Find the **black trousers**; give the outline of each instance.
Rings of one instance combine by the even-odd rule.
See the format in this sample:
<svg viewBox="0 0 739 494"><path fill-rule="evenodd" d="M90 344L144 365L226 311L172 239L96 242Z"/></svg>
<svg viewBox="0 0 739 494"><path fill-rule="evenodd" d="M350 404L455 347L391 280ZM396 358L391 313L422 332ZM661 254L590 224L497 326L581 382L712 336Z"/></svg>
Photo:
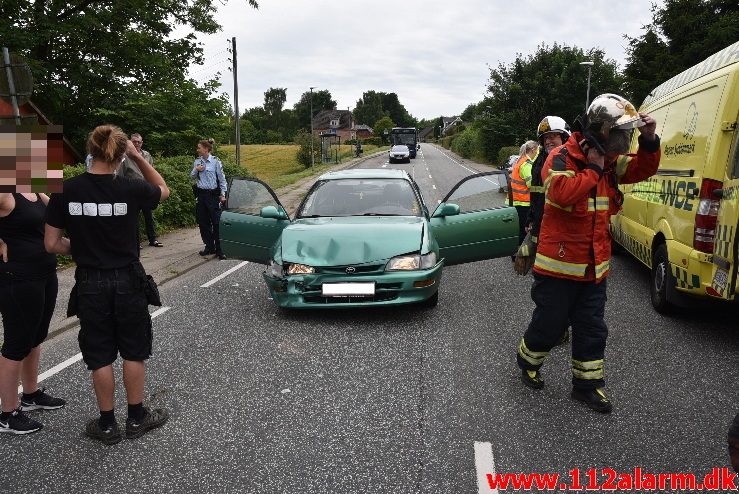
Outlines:
<svg viewBox="0 0 739 494"><path fill-rule="evenodd" d="M530 206L526 206L516 205L515 208L518 214L519 222L519 238L518 245L520 246L523 242L526 235L526 231L525 230L530 208Z"/></svg>
<svg viewBox="0 0 739 494"><path fill-rule="evenodd" d="M549 352L556 345L569 323L572 327L572 383L574 387L585 389L599 388L605 386L604 355L608 330L604 318L607 283L606 278L599 283L591 282L584 282L545 276L534 273L534 283L532 287L532 298L536 305L531 321L519 345L517 360L519 367L530 370L538 370L543 364Z"/></svg>
<svg viewBox="0 0 739 494"><path fill-rule="evenodd" d="M157 238L153 216L153 211L150 209L142 209L142 213L144 218L147 237L149 243L150 243L158 239Z"/></svg>
<svg viewBox="0 0 739 494"><path fill-rule="evenodd" d="M222 210L220 204L219 197L208 190L198 189L196 197L196 217L199 227L202 240L205 245L205 250L220 254L222 253L219 235L219 223Z"/></svg>

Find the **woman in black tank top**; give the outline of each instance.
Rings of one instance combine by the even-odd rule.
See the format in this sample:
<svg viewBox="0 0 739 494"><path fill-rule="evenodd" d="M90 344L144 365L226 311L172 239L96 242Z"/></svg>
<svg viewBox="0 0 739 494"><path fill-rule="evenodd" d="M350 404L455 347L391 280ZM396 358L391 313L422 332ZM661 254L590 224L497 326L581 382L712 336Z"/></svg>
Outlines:
<svg viewBox="0 0 739 494"><path fill-rule="evenodd" d="M43 194L0 193L0 313L2 317L4 337L0 357L0 399L2 403L2 412L0 416L0 433L25 434L39 430L43 426L39 422L25 415L25 411L44 409L57 409L65 406L65 401L48 395L43 388L38 389L38 368L41 344L47 335L57 296L56 258L44 249L44 219L48 197ZM18 407L17 386L20 378L24 391Z"/></svg>

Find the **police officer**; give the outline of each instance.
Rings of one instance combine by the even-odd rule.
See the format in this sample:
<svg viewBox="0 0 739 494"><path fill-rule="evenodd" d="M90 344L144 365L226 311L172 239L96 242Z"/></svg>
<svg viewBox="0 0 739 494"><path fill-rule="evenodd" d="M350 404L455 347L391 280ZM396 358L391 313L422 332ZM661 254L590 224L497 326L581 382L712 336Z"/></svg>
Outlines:
<svg viewBox="0 0 739 494"><path fill-rule="evenodd" d="M542 172L548 177L545 188L546 199L534 265L534 281L532 297L536 305L530 324L519 344L517 359L525 385L538 389L544 386L539 370L569 320L572 327L572 398L583 402L597 412L610 413L613 407L605 392L604 355L608 330L604 320L607 279L611 252L610 217L620 209L622 197L616 184L639 182L655 174L659 165L660 151L655 120L648 115L637 112L632 104L618 95L604 93L593 100L582 122L582 132L574 132L564 145L550 152ZM635 155L623 156L628 150L634 127L640 129L639 148Z"/></svg>
<svg viewBox="0 0 739 494"><path fill-rule="evenodd" d="M200 140L197 146L198 159L195 160L191 174L191 178L197 179L195 192L196 196L196 217L200 230L201 237L205 245L203 250L198 253L202 256L216 254L221 261L227 259L221 248L219 233L219 225L222 204L226 201L226 194L227 186L222 164L219 159L211 155L213 144L211 140Z"/></svg>

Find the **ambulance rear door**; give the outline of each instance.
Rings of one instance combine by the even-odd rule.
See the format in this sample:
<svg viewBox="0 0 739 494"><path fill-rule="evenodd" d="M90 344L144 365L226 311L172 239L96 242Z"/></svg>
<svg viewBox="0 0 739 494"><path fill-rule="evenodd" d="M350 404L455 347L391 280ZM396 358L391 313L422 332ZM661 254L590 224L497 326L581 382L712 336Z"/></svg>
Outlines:
<svg viewBox="0 0 739 494"><path fill-rule="evenodd" d="M733 132L734 136L729 154L729 159L726 169L726 177L718 195L721 200L717 221L713 260L713 278L711 286L708 290L711 295L729 300L735 299L737 291L739 291L739 278L737 274L739 253L739 124L739 115L733 119L721 121L721 132Z"/></svg>

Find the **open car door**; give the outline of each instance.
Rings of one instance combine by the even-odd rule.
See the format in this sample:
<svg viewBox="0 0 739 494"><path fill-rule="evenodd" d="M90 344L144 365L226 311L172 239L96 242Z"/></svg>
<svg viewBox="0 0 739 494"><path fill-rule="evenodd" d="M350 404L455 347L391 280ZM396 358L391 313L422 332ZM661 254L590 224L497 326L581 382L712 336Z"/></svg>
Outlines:
<svg viewBox="0 0 739 494"><path fill-rule="evenodd" d="M269 264L271 249L280 236L283 230L290 222L287 213L270 187L257 179L241 177L234 177L231 181L228 190L226 205L220 219L220 232L221 244L224 254L229 257L264 264Z"/></svg>
<svg viewBox="0 0 739 494"><path fill-rule="evenodd" d="M445 266L514 255L518 247L518 216L509 196L508 176L503 170L468 176L458 183L438 206L431 217L430 226L437 241Z"/></svg>

